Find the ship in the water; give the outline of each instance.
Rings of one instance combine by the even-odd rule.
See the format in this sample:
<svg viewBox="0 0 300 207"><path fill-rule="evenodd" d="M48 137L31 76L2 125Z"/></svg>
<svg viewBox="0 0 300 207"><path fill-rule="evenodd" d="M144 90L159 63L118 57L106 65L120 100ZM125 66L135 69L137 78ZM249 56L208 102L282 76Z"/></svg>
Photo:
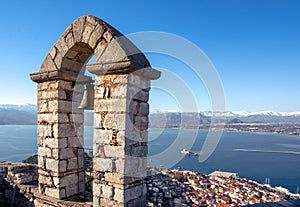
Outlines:
<svg viewBox="0 0 300 207"><path fill-rule="evenodd" d="M181 153L185 155L197 155L197 153L189 151L185 149L181 150Z"/></svg>

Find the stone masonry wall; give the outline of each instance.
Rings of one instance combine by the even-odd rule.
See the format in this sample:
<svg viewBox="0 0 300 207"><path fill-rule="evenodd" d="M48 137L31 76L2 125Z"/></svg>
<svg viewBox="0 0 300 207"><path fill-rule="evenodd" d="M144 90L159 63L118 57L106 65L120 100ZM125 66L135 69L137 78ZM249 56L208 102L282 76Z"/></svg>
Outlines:
<svg viewBox="0 0 300 207"><path fill-rule="evenodd" d="M149 109L148 101L150 85L150 81L132 73L130 74L125 74L98 76L96 77L95 86L96 84L94 115L94 165L93 200L94 206L143 206L145 201L146 189L144 182L144 177L146 176L147 142L148 117Z"/></svg>
<svg viewBox="0 0 300 207"><path fill-rule="evenodd" d="M81 99L82 89L79 85L74 89L73 82L61 80L55 80L44 82L38 84L38 156L39 178L39 189L41 193L58 198L65 198L84 191L84 160L83 137L83 111L77 108Z"/></svg>
<svg viewBox="0 0 300 207"><path fill-rule="evenodd" d="M33 207L34 197L34 193L37 192L37 169L36 165L27 164L21 163L16 163L4 162L0 164L0 207L4 207L11 206L13 201L14 206Z"/></svg>
<svg viewBox="0 0 300 207"><path fill-rule="evenodd" d="M142 206L145 200L145 186L143 182L146 171L147 139L148 117L149 108L148 101L150 85L150 80L158 79L161 73L151 68L149 62L141 51L117 30L105 22L93 16L82 16L74 21L64 32L48 53L38 73L31 74L31 79L38 83L38 156L39 192L45 195L60 199L75 195L84 191L84 164L83 133L83 110L78 109L82 96L83 85L84 81L77 81L79 76L83 76L85 68L91 73L96 75L95 112L94 153L94 183L93 188L94 206ZM86 64L94 53L97 62L90 67Z"/></svg>

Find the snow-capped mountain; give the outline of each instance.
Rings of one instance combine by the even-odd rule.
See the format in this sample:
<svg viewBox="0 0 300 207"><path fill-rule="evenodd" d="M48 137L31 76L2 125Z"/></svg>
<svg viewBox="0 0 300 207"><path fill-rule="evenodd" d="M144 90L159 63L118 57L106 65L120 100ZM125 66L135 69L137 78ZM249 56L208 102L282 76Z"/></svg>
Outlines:
<svg viewBox="0 0 300 207"><path fill-rule="evenodd" d="M224 117L227 124L236 123L280 123L278 122L287 123L300 123L300 112L286 112L264 111L257 112L239 111L214 112L210 111L196 112L191 112L167 111L155 110L150 113L150 126L178 126L182 125L193 126L198 126L202 124L209 124L212 117L216 117L217 120ZM0 124L36 124L37 110L37 106L30 104L22 105L4 104L0 104ZM92 115L94 114L93 113L85 113L88 120L93 120ZM88 124L92 125L92 122Z"/></svg>
<svg viewBox="0 0 300 207"><path fill-rule="evenodd" d="M4 104L0 104L0 125L19 125L36 124L37 122L37 108L36 106L31 104L23 105Z"/></svg>
<svg viewBox="0 0 300 207"><path fill-rule="evenodd" d="M266 111L253 112L243 111L233 111L219 112L205 111L201 113L205 116L217 116L234 117L239 117L256 116L280 116L284 117L295 116L300 116L300 112L284 112Z"/></svg>
<svg viewBox="0 0 300 207"><path fill-rule="evenodd" d="M221 112L205 111L198 113L182 113L178 112L162 111L157 110L153 113L151 112L150 116L151 124L152 122L155 126L160 124L163 120L170 125L178 125L186 123L185 119L186 120L194 125L206 124L210 123L212 117L215 117L217 120L225 118L226 123L230 124L235 123L295 123L300 123L300 112L286 112L264 111L257 112L239 111L231 111Z"/></svg>
<svg viewBox="0 0 300 207"><path fill-rule="evenodd" d="M0 108L3 109L14 109L20 111L25 111L27 112L36 114L37 110L37 106L32 104L28 104L30 103L23 105L6 104L0 104Z"/></svg>

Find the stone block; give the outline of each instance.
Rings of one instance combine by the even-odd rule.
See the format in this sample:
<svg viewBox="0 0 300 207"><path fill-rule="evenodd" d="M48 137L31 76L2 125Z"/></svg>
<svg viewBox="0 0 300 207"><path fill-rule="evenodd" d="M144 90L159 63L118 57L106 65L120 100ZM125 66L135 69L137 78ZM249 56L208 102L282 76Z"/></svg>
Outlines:
<svg viewBox="0 0 300 207"><path fill-rule="evenodd" d="M57 70L57 66L56 65L53 61L50 55L48 54L42 64L40 70L40 72L46 72L50 71Z"/></svg>
<svg viewBox="0 0 300 207"><path fill-rule="evenodd" d="M38 156L38 167L44 169L45 171L45 163L46 165L45 158L43 156L39 155Z"/></svg>
<svg viewBox="0 0 300 207"><path fill-rule="evenodd" d="M84 169L84 156L78 156L78 168L80 169Z"/></svg>
<svg viewBox="0 0 300 207"><path fill-rule="evenodd" d="M53 130L51 125L38 125L38 136L44 138L52 138L53 136ZM39 117L40 120L42 120L42 117Z"/></svg>
<svg viewBox="0 0 300 207"><path fill-rule="evenodd" d="M102 35L104 31L104 27L102 25L98 24L97 24L94 30L91 35L89 41L89 45L92 46L90 47L94 49L95 48L97 43L99 39Z"/></svg>
<svg viewBox="0 0 300 207"><path fill-rule="evenodd" d="M119 174L123 175L124 177L125 169L125 163L124 159L118 159L116 160L115 161L116 173Z"/></svg>
<svg viewBox="0 0 300 207"><path fill-rule="evenodd" d="M68 159L68 163L67 168L68 171L78 169L79 168L78 164L78 160L76 156L75 158L72 158Z"/></svg>
<svg viewBox="0 0 300 207"><path fill-rule="evenodd" d="M113 199L114 190L113 186L111 186L106 184L94 182L93 185L93 192L94 196L95 196L103 198L110 199L110 200Z"/></svg>
<svg viewBox="0 0 300 207"><path fill-rule="evenodd" d="M53 90L58 89L59 85L59 82L55 80L56 81L50 81L39 83L38 84L38 91L49 90Z"/></svg>
<svg viewBox="0 0 300 207"><path fill-rule="evenodd" d="M78 18L78 19L74 21L72 25L73 25L73 33L74 39L76 43L81 42L82 38L82 34L84 29L85 19L86 18Z"/></svg>
<svg viewBox="0 0 300 207"><path fill-rule="evenodd" d="M78 72L78 68L82 68L84 64L84 63L79 62L71 60L67 58L63 58L62 65L61 67L65 69L68 69L70 71Z"/></svg>
<svg viewBox="0 0 300 207"><path fill-rule="evenodd" d="M124 185L124 179L125 179L123 174L114 173L106 172L105 175L105 181L108 182L120 185L119 188L122 189L124 188L123 183Z"/></svg>
<svg viewBox="0 0 300 207"><path fill-rule="evenodd" d="M149 104L147 103L142 102L139 104L139 107L140 105L139 110L137 115L140 116L146 116L147 117L149 113Z"/></svg>
<svg viewBox="0 0 300 207"><path fill-rule="evenodd" d="M104 144L98 144L94 142L93 147L93 156L95 157L99 157L106 158L106 156L104 150Z"/></svg>
<svg viewBox="0 0 300 207"><path fill-rule="evenodd" d="M136 146L134 145L130 145L132 146L127 146L125 150L126 154L126 155L134 157L147 157L148 152L148 148L147 145L140 145Z"/></svg>
<svg viewBox="0 0 300 207"><path fill-rule="evenodd" d="M86 21L84 29L82 36L82 42L84 42L88 44L89 42L90 37L95 27L95 21Z"/></svg>
<svg viewBox="0 0 300 207"><path fill-rule="evenodd" d="M94 143L99 144L107 144L107 145L109 144L113 134L113 131L111 130L99 129L95 129L94 132Z"/></svg>
<svg viewBox="0 0 300 207"><path fill-rule="evenodd" d="M148 117L144 116L136 116L135 119L134 127L139 130L144 130L148 129Z"/></svg>
<svg viewBox="0 0 300 207"><path fill-rule="evenodd" d="M54 117L54 121L57 123L65 123L65 124L69 123L69 119L67 114L65 113L55 113Z"/></svg>
<svg viewBox="0 0 300 207"><path fill-rule="evenodd" d="M108 158L101 158L95 157L93 160L93 165L94 171L108 172L112 172L113 170L113 166L112 159Z"/></svg>
<svg viewBox="0 0 300 207"><path fill-rule="evenodd" d="M131 99L143 102L148 102L149 98L149 92L144 91L142 90L138 90L138 91L135 89L131 87L132 88L128 89L128 91L127 98L130 99Z"/></svg>
<svg viewBox="0 0 300 207"><path fill-rule="evenodd" d="M70 121L73 123L77 123L82 124L84 121L84 114L70 114Z"/></svg>
<svg viewBox="0 0 300 207"><path fill-rule="evenodd" d="M104 129L104 128L103 124L104 120L106 114L104 113L94 113L94 128L97 129Z"/></svg>
<svg viewBox="0 0 300 207"><path fill-rule="evenodd" d="M79 190L77 185L75 184L71 185L68 185L66 188L66 196L69 197L74 195L80 192L77 191Z"/></svg>
<svg viewBox="0 0 300 207"><path fill-rule="evenodd" d="M41 156L46 157L52 157L52 153L50 148L46 147L40 147L42 146L38 147L38 156L43 157Z"/></svg>
<svg viewBox="0 0 300 207"><path fill-rule="evenodd" d="M106 89L105 87L97 87L95 91L95 97L94 95L95 99L104 99L105 95Z"/></svg>
<svg viewBox="0 0 300 207"><path fill-rule="evenodd" d="M44 146L50 148L66 148L68 146L68 142L67 138L45 138L44 141Z"/></svg>
<svg viewBox="0 0 300 207"><path fill-rule="evenodd" d="M48 196L56 198L65 198L66 196L66 194L65 189L54 188L46 187L45 190L45 194Z"/></svg>
<svg viewBox="0 0 300 207"><path fill-rule="evenodd" d="M53 177L53 181L55 186L60 188L73 185L73 184L77 184L78 180L78 178L77 174L70 174L68 175L67 175L63 177Z"/></svg>
<svg viewBox="0 0 300 207"><path fill-rule="evenodd" d="M38 114L38 122L40 125L46 123L46 124L49 123L53 123L55 122L55 118L53 114L52 113L49 113L45 114Z"/></svg>
<svg viewBox="0 0 300 207"><path fill-rule="evenodd" d="M124 167L125 171L125 176L137 177L141 177L141 178L146 176L147 161L147 157L138 157L126 156L125 161Z"/></svg>
<svg viewBox="0 0 300 207"><path fill-rule="evenodd" d="M51 171L54 172L66 172L67 167L67 163L66 160L60 160L48 158L46 160L46 169Z"/></svg>
<svg viewBox="0 0 300 207"><path fill-rule="evenodd" d="M113 158L123 158L125 155L125 151L123 146L116 146L108 145L104 145L104 152L106 157Z"/></svg>
<svg viewBox="0 0 300 207"><path fill-rule="evenodd" d="M125 98L121 98L119 99L99 99L95 101L94 111L97 113L98 112L102 112L119 113L126 113L128 109L127 105L127 101Z"/></svg>
<svg viewBox="0 0 300 207"><path fill-rule="evenodd" d="M76 112L76 109L73 109L73 105L72 107L73 102L71 101L58 101L58 111L62 113L65 112L63 113L73 112L75 110Z"/></svg>
<svg viewBox="0 0 300 207"><path fill-rule="evenodd" d="M84 141L82 135L81 137L77 136L78 137L69 137L68 140L68 147L71 148L78 148L76 147L83 148L84 146Z"/></svg>
<svg viewBox="0 0 300 207"><path fill-rule="evenodd" d="M118 201L119 202L124 202L125 196L124 189L115 188L114 191L114 200Z"/></svg>
<svg viewBox="0 0 300 207"><path fill-rule="evenodd" d="M124 203L120 203L110 199L104 198L100 198L100 205L101 207L105 207L109 206L110 207L118 207L125 206L125 205Z"/></svg>
<svg viewBox="0 0 300 207"><path fill-rule="evenodd" d="M142 184L140 185L135 186L125 189L124 194L124 202L127 203L127 202L141 197L143 192L143 186Z"/></svg>
<svg viewBox="0 0 300 207"><path fill-rule="evenodd" d="M135 199L128 201L126 205L129 206L145 206L146 202L146 196L142 196L140 197L139 197Z"/></svg>
<svg viewBox="0 0 300 207"><path fill-rule="evenodd" d="M59 52L62 56L63 58L69 50L69 48L67 44L64 39L65 38L59 38L55 44L54 46L56 47ZM60 66L62 65L58 65L58 67Z"/></svg>
<svg viewBox="0 0 300 207"><path fill-rule="evenodd" d="M54 137L75 137L77 135L76 132L75 125L71 124L55 124L53 128L53 131Z"/></svg>
<svg viewBox="0 0 300 207"><path fill-rule="evenodd" d="M132 129L133 128L133 124L128 114L106 114L104 119L103 126L104 128L109 129L116 129L120 131L128 129Z"/></svg>
<svg viewBox="0 0 300 207"><path fill-rule="evenodd" d="M74 40L71 28L67 31L66 30L64 34L65 34L64 38L65 42L69 49L74 45Z"/></svg>
<svg viewBox="0 0 300 207"><path fill-rule="evenodd" d="M38 112L41 113L49 113L50 112L48 106L48 100L39 100L38 103Z"/></svg>
<svg viewBox="0 0 300 207"><path fill-rule="evenodd" d="M149 90L150 86L150 80L147 80L133 73L130 73L128 76L128 84L131 84L140 88L141 89L145 90Z"/></svg>
<svg viewBox="0 0 300 207"><path fill-rule="evenodd" d="M68 159L72 158L77 157L78 153L78 148L64 148L62 149L52 149L52 154L53 158L62 160L63 159Z"/></svg>
<svg viewBox="0 0 300 207"><path fill-rule="evenodd" d="M127 94L128 86L127 84L117 84L119 85L114 85L114 87L110 87L111 97L112 98L116 99L117 98L126 98Z"/></svg>
<svg viewBox="0 0 300 207"><path fill-rule="evenodd" d="M125 134L126 139L125 137L126 146L134 145L139 144L144 142L148 142L148 131L146 130L139 130L135 129L130 131L128 129Z"/></svg>

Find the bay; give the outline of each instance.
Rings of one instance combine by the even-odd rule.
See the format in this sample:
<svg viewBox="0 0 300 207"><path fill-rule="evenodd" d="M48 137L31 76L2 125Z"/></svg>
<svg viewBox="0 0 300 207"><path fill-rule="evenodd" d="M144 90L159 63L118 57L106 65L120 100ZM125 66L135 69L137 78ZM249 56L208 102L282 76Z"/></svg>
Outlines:
<svg viewBox="0 0 300 207"><path fill-rule="evenodd" d="M209 158L203 162L199 161L198 156L185 156L179 152L185 148L193 152L199 153L207 135L208 131L204 130L174 129L149 129L149 161L148 165L160 168L178 168L196 171L207 174L217 170L236 172L239 176L262 183L269 177L272 186L281 186L287 188L292 192L296 191L297 187L300 187L300 137L296 136L291 136L244 132L232 132L224 131L222 136L215 150ZM33 125L20 126L6 125L0 127L0 160L13 161L18 162L32 155L37 153L37 127ZM85 130L85 148L92 148L93 132L92 127L86 125Z"/></svg>

